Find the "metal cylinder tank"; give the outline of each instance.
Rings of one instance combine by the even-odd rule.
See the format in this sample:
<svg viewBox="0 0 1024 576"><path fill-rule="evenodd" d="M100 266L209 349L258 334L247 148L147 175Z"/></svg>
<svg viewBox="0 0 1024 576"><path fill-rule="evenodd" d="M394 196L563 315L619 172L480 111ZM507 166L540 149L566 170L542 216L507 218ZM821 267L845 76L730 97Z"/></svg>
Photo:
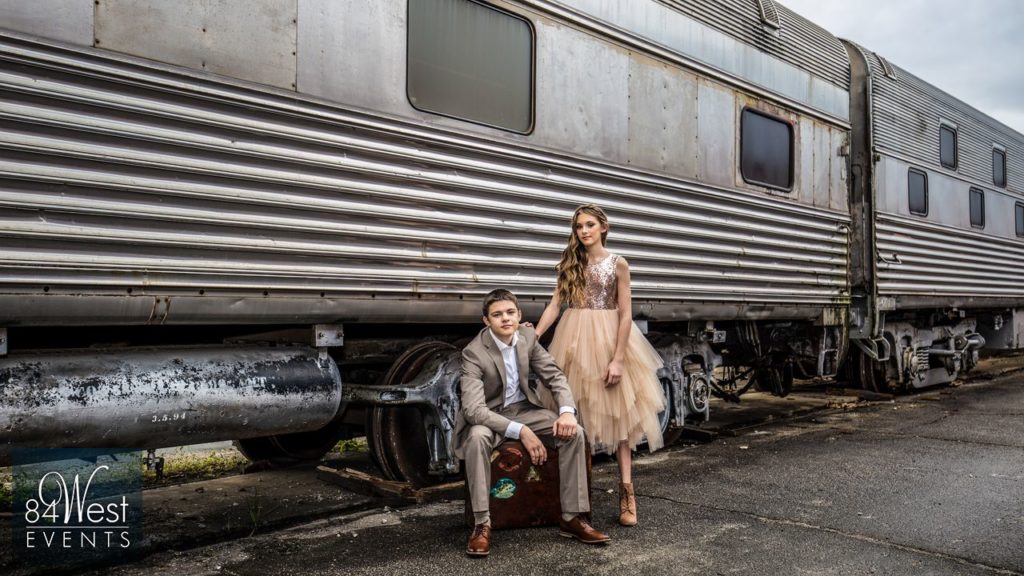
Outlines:
<svg viewBox="0 0 1024 576"><path fill-rule="evenodd" d="M154 448L309 431L321 428L333 420L341 405L342 382L338 369L332 358L307 347L242 347L234 348L169 348L57 352L0 357L0 463L9 461L11 448L78 447L117 448Z"/></svg>

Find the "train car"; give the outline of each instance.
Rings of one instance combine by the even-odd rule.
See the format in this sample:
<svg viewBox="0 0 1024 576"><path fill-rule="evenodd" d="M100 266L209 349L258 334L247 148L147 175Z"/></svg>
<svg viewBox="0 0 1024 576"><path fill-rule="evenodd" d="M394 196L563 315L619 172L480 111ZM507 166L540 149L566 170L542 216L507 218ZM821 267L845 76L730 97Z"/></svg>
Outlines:
<svg viewBox="0 0 1024 576"><path fill-rule="evenodd" d="M956 327L950 350L976 347L980 338L968 321L921 325L897 272L875 264L875 247L889 241L873 200L898 191L881 185L873 140L857 136L883 132L866 96L851 97L874 79L850 69L849 45L773 1L449 0L322 0L168 3L157 0L58 0L0 5L0 247L0 451L31 446L116 446L147 448L232 438L253 459L285 460L318 457L342 435L365 434L386 474L422 484L458 471L450 439L458 404L458 345L480 325L479 301L493 287L508 287L519 295L527 318L537 318L555 286L554 268L577 204L598 203L612 216L611 249L631 261L634 315L665 360L666 432L708 417L711 393L734 400L751 385L785 395L795 377L835 377L854 340L871 374L875 361L902 354L885 331L903 321L919 332ZM856 170L873 175L866 188ZM929 309L953 312L933 300Z"/></svg>
<svg viewBox="0 0 1024 576"><path fill-rule="evenodd" d="M1024 136L860 46L846 42L852 65L851 107L855 116L851 187L851 211L855 220L864 219L851 263L854 320L850 335L861 348L854 363L864 386L877 390L918 388L950 382L977 362L979 348L1016 349L1023 348L1021 306L1024 301L1024 195Z"/></svg>

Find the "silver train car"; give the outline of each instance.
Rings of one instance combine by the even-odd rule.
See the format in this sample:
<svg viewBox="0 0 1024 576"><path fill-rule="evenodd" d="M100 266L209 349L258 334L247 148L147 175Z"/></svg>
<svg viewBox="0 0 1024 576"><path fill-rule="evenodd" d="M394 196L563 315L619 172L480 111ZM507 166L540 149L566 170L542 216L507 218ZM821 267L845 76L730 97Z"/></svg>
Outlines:
<svg viewBox="0 0 1024 576"><path fill-rule="evenodd" d="M734 400L752 386L785 395L796 377L836 378L843 365L868 388L911 387L939 384L970 368L983 344L1021 348L1024 290L1016 264L1022 257L1024 137L771 1L616 0L320 0L168 3L155 0L0 2L0 389L0 459L16 448L78 445L146 448L232 438L250 458L280 461L318 457L342 435L366 434L380 466L392 477L424 483L459 471L450 444L458 398L458 345L479 326L481 296L499 285L518 293L527 317L536 319L555 286L554 268L577 204L600 203L612 217L611 248L631 261L634 313L665 360L666 435L708 417L711 394ZM1002 180L987 178L988 153L1002 161ZM978 189L982 196L982 227L972 225ZM923 215L917 178L925 177Z"/></svg>
<svg viewBox="0 0 1024 576"><path fill-rule="evenodd" d="M1024 347L1021 307L1024 278L1020 265L1024 254L1024 137L858 45L846 43L850 55L852 80L851 105L858 119L853 124L851 214L865 221L855 225L859 246L852 251L853 314L858 320L850 335L860 349L854 362L863 384L870 388L917 388L948 382L976 363L976 351L987 343L992 349L1019 349Z"/></svg>

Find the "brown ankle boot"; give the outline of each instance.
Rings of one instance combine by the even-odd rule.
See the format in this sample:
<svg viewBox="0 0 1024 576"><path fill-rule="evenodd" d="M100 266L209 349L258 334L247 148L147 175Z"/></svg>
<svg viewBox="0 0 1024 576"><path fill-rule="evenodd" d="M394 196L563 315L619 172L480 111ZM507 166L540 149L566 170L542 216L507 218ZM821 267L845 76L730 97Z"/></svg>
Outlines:
<svg viewBox="0 0 1024 576"><path fill-rule="evenodd" d="M634 488L631 483L620 483L620 489L619 493L620 499L620 512L619 523L624 526L635 526L637 523L637 512Z"/></svg>

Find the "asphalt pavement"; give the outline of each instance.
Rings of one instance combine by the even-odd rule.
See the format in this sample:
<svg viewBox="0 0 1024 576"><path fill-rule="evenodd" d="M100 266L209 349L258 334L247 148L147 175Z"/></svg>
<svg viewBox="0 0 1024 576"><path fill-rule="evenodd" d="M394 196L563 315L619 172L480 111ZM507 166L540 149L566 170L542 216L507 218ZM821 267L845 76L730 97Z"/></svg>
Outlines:
<svg viewBox="0 0 1024 576"><path fill-rule="evenodd" d="M750 428L735 437L721 437L708 444L678 446L637 458L634 471L639 503L640 525L631 529L616 526L615 462L598 463L594 472L594 524L612 534L611 544L593 547L559 537L554 527L495 532L490 558L470 559L463 553L468 530L463 523L461 500L391 509L365 502L363 507L272 532L178 552L168 551L106 573L126 576L159 573L248 575L305 574L389 575L428 574L721 574L1024 574L1024 376L1016 373L884 402L819 410L808 416Z"/></svg>

